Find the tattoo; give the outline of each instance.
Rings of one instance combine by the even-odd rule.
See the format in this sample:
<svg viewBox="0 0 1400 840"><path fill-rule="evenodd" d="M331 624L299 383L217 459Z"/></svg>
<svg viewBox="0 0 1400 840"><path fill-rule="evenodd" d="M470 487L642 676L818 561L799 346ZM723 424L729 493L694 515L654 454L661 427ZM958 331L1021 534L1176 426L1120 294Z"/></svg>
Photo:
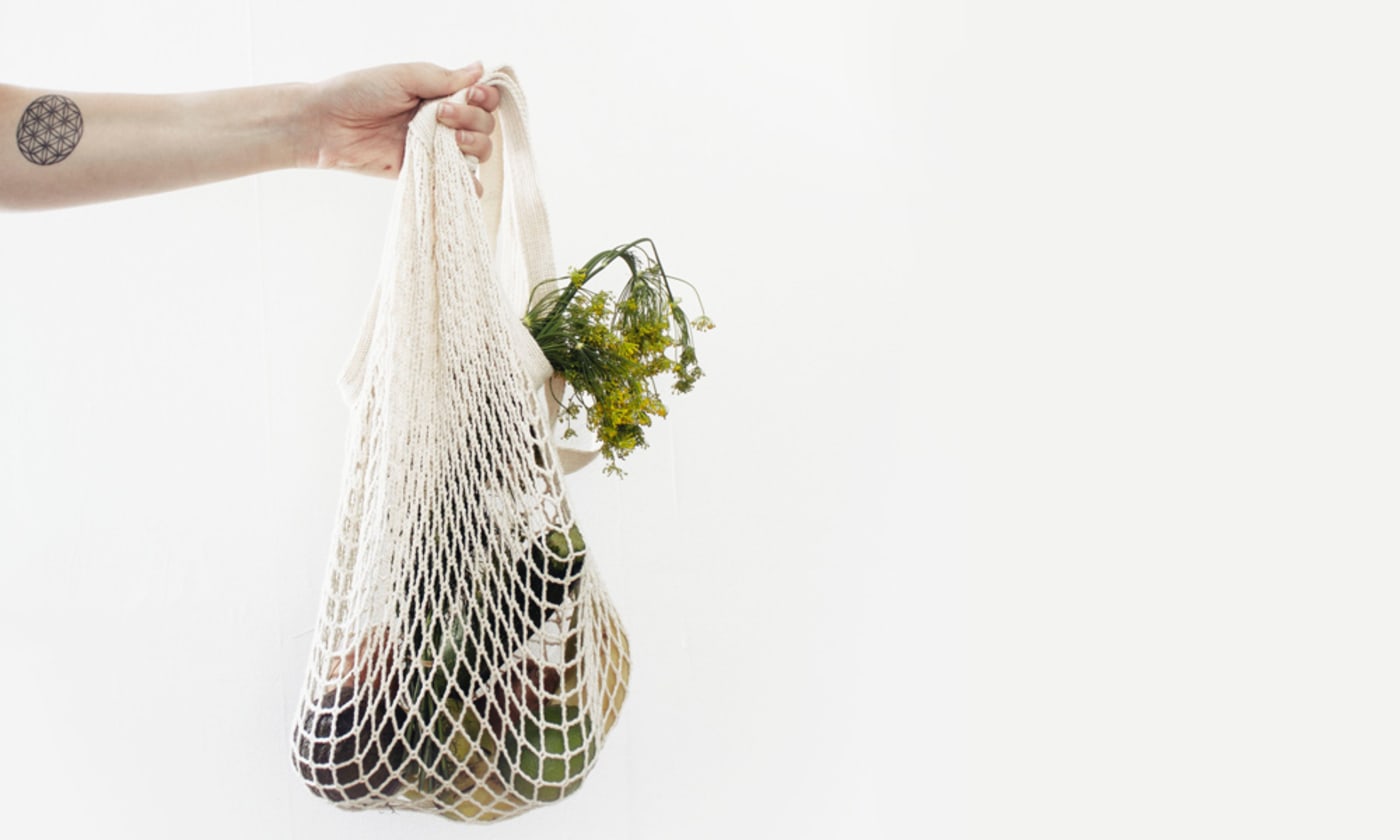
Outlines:
<svg viewBox="0 0 1400 840"><path fill-rule="evenodd" d="M73 152L83 133L83 122L80 110L74 101L61 95L45 95L36 99L28 105L21 118L16 134L17 144L22 155L31 162L40 165L55 164L65 159Z"/></svg>

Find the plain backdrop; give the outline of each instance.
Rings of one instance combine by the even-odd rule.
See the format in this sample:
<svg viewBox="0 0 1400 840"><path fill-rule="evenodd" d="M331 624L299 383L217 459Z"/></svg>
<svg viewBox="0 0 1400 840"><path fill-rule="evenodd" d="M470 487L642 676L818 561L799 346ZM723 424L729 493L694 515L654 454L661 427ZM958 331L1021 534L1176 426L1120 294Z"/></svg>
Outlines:
<svg viewBox="0 0 1400 840"><path fill-rule="evenodd" d="M1400 833L1397 620L1400 403L1397 399L1397 28L1384 2L802 2L274 3L269 1L74 3L7 5L0 17L0 80L46 90L172 92L304 80L393 61L512 63L530 98L534 142L561 267L643 234L655 238L670 269L698 284L717 327L699 346L707 377L673 408L623 482L585 471L570 484L597 559L632 636L636 664L629 702L588 783L571 799L486 830L416 814L343 813L306 793L289 760L289 734L330 546L347 414L334 385L369 300L394 184L331 172L279 172L165 195L0 219L0 772L6 836L183 838L624 837L1174 838L1393 837Z"/></svg>

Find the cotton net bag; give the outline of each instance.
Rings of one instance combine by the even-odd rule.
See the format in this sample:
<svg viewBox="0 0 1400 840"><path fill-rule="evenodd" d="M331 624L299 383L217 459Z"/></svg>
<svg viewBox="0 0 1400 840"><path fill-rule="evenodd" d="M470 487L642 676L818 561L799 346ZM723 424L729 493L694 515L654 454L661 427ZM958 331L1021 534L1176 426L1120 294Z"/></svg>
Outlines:
<svg viewBox="0 0 1400 840"><path fill-rule="evenodd" d="M548 228L527 142L525 100L510 68L499 68L482 79L502 93L497 115L503 145L493 167L463 156L450 129L436 122L437 101L425 103L410 124L384 255L365 328L341 381L352 411L336 536L293 736L293 761L313 793L349 810L388 808L431 812L459 820L488 821L518 814L573 793L589 772L622 704L630 670L627 639L570 506L562 478L566 468L584 461L553 440L549 364L521 322L535 284L555 276ZM487 188L485 207L473 188L478 170Z"/></svg>

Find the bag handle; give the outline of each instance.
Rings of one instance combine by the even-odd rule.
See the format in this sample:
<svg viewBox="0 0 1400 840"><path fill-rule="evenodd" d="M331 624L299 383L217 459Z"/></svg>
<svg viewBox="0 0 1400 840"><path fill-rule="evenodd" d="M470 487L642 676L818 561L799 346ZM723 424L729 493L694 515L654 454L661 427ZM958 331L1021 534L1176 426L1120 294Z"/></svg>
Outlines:
<svg viewBox="0 0 1400 840"><path fill-rule="evenodd" d="M528 133L528 113L525 99L514 70L509 65L499 67L484 76L480 84L496 86L502 95L496 112L504 146L501 152L503 166L500 212L496 242L497 275L503 279L519 275L512 291L507 283L506 293L517 295L513 301L521 314L534 302L533 294L549 291L538 284L556 276L548 218L538 181ZM556 423L560 405L554 394L564 386L528 332L522 326L517 342L519 355L534 384L543 388L550 427ZM593 461L601 450L580 448L563 444L556 440L555 449L564 473L572 473ZM517 254L523 255L523 273L513 263Z"/></svg>
<svg viewBox="0 0 1400 840"><path fill-rule="evenodd" d="M529 304L534 285L556 276L549 222L537 177L537 172L529 139L527 105L514 70L508 66L502 66L485 75L479 84L496 87L500 91L501 100L496 112L503 140L502 158L504 170L501 200L501 216L497 242L498 251L522 254L524 261L524 271L513 291L519 293L518 303L523 311Z"/></svg>

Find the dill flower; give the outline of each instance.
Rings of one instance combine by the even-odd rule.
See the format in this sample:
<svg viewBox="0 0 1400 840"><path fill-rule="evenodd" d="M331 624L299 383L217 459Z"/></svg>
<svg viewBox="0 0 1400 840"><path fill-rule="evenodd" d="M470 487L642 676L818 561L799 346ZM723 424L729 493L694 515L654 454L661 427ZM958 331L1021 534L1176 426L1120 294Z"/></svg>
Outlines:
<svg viewBox="0 0 1400 840"><path fill-rule="evenodd" d="M567 277L549 280L537 286L524 322L548 360L569 386L566 394L559 395L566 439L577 434L572 423L580 417L600 442L606 473L623 476L618 463L646 444L645 432L655 417L666 417L667 409L657 390L657 379L671 378L674 393L688 393L704 372L698 367L692 333L713 329L714 323L703 314L691 321L672 292L671 281L690 283L665 273L652 240L645 238L598 253L580 268L571 269ZM584 287L616 260L624 264L631 274L617 295Z"/></svg>

